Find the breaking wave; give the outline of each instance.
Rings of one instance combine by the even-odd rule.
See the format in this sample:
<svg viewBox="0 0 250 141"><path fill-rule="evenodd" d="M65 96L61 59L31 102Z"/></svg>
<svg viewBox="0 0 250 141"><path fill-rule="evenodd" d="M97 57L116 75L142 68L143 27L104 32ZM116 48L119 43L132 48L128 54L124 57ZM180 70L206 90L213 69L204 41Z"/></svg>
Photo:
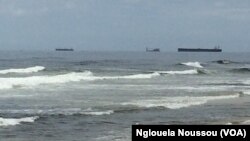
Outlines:
<svg viewBox="0 0 250 141"><path fill-rule="evenodd" d="M239 62L241 61L235 61L223 59L224 60L220 60L212 61L213 63L222 64L250 64L250 62L243 61Z"/></svg>
<svg viewBox="0 0 250 141"><path fill-rule="evenodd" d="M241 91L240 94L244 95L242 96L246 95L250 95L250 91L248 90L244 90L246 91Z"/></svg>
<svg viewBox="0 0 250 141"><path fill-rule="evenodd" d="M188 75L203 74L208 74L211 72L209 70L203 69L193 69L189 70L177 71L156 71L157 73L164 74L179 75Z"/></svg>
<svg viewBox="0 0 250 141"><path fill-rule="evenodd" d="M233 62L229 60L218 60L216 61L212 61L212 62L220 64L228 64L235 63L237 62Z"/></svg>
<svg viewBox="0 0 250 141"><path fill-rule="evenodd" d="M32 73L44 70L46 68L42 66L36 66L34 67L25 68L19 69L12 69L0 70L0 74L16 73Z"/></svg>
<svg viewBox="0 0 250 141"><path fill-rule="evenodd" d="M53 84L64 83L74 81L80 81L80 80L85 78L86 79L91 79L87 77L93 74L90 72L84 72L82 73L72 73L60 75L52 76L33 76L29 77L13 78L0 78L0 84L1 82L0 89L8 89L16 87L29 86L36 86L42 84Z"/></svg>
<svg viewBox="0 0 250 141"><path fill-rule="evenodd" d="M175 75L176 74L184 74L182 75L189 74L199 74L199 70L193 69L194 70L190 70L178 71L157 71L158 73L163 74L171 74Z"/></svg>
<svg viewBox="0 0 250 141"><path fill-rule="evenodd" d="M155 73L143 74L138 74L122 76L94 76L92 72L88 71L83 72L79 73L74 72L66 74L50 76L46 75L47 76L33 76L29 77L13 78L0 78L0 84L1 82L0 89L8 89L17 87L29 87L36 86L42 84L57 84L71 82L77 82L82 80L89 81L99 80L114 79L149 79L156 76L159 76L160 74L156 72Z"/></svg>
<svg viewBox="0 0 250 141"><path fill-rule="evenodd" d="M63 115L67 116L78 115L90 115L94 116L109 115L114 113L114 111L112 110L98 110L90 108L86 109L76 108L63 108L65 109L59 108L55 108L53 109L16 109L10 109L0 110L2 114L3 113L20 114L30 114L35 115L33 114L40 115Z"/></svg>
<svg viewBox="0 0 250 141"><path fill-rule="evenodd" d="M157 72L153 72L155 73L143 74L137 74L133 75L121 76L114 76L106 77L102 77L100 78L109 79L149 79L153 77L155 77L161 75Z"/></svg>
<svg viewBox="0 0 250 141"><path fill-rule="evenodd" d="M38 119L40 117L36 116L33 116L35 117L31 117L17 118L4 118L0 117L0 127L3 126L13 126L23 123L31 123Z"/></svg>
<svg viewBox="0 0 250 141"><path fill-rule="evenodd" d="M115 112L112 110L108 110L106 111L94 111L81 113L81 114L86 115L92 115L96 116L107 115L113 114Z"/></svg>
<svg viewBox="0 0 250 141"><path fill-rule="evenodd" d="M200 62L188 62L184 63L181 63L179 64L184 65L197 68L203 68L203 67Z"/></svg>
<svg viewBox="0 0 250 141"><path fill-rule="evenodd" d="M234 68L236 69L232 69L231 71L237 73L250 73L250 68Z"/></svg>
<svg viewBox="0 0 250 141"><path fill-rule="evenodd" d="M247 120L240 123L241 124L246 125L250 125L250 120Z"/></svg>
<svg viewBox="0 0 250 141"><path fill-rule="evenodd" d="M230 81L226 82L217 82L208 84L208 85L212 85L225 86L250 86L250 80L248 79L246 80L238 80L234 82L228 82Z"/></svg>
<svg viewBox="0 0 250 141"><path fill-rule="evenodd" d="M239 94L235 95L221 96L211 96L195 97L191 97L187 96L183 97L168 97L159 99L141 100L134 101L130 102L122 103L122 105L129 105L136 106L144 108L164 107L166 108L173 109L178 109L192 106L205 104L206 103L211 100L227 99L240 97L239 96Z"/></svg>

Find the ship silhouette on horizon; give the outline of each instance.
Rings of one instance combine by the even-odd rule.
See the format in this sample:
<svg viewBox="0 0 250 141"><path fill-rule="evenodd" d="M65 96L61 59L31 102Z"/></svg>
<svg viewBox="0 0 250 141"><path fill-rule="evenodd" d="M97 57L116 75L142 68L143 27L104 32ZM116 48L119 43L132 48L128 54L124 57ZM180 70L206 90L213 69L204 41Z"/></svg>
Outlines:
<svg viewBox="0 0 250 141"><path fill-rule="evenodd" d="M160 52L160 49L158 48L151 49L147 48L146 47L146 52Z"/></svg>
<svg viewBox="0 0 250 141"><path fill-rule="evenodd" d="M222 52L222 48L221 50L220 46L215 46L215 47L210 49L206 48L178 48L178 52Z"/></svg>
<svg viewBox="0 0 250 141"><path fill-rule="evenodd" d="M72 48L56 48L55 51L74 51L74 49Z"/></svg>

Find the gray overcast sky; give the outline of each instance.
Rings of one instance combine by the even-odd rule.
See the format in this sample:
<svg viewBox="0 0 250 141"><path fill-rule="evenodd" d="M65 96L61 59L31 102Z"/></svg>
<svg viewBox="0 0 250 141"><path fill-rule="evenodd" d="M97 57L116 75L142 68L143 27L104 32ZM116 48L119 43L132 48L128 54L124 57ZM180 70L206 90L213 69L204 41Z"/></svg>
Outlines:
<svg viewBox="0 0 250 141"><path fill-rule="evenodd" d="M80 50L129 50L131 51L144 50L146 46L153 48L160 48L165 51L175 51L179 47L202 47L210 48L219 44L225 51L249 51L250 47L250 0L0 0L0 49L4 50L7 49L19 49L51 50L58 47L65 47L74 48Z"/></svg>

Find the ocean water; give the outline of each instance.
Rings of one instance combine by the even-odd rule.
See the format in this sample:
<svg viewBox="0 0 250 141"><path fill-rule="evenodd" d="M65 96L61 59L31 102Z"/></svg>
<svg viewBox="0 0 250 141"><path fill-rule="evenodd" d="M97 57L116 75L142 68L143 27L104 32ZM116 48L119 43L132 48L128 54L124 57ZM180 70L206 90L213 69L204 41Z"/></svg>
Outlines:
<svg viewBox="0 0 250 141"><path fill-rule="evenodd" d="M131 141L131 124L250 124L250 76L250 53L169 53L123 52L84 52L24 51L2 51L0 54L0 140L7 141Z"/></svg>

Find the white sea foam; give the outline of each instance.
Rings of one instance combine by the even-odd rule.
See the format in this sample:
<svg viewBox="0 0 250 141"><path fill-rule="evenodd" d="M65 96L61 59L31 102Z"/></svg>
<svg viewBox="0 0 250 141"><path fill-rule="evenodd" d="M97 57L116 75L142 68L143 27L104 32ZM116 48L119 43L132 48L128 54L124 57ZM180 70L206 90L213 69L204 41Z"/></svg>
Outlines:
<svg viewBox="0 0 250 141"><path fill-rule="evenodd" d="M43 76L33 76L29 77L9 78L0 78L0 89L8 89L16 87L29 87L36 86L42 84L57 84L71 82L77 82L82 80L89 81L99 80L112 79L147 79L160 75L159 73L141 74L130 75L122 76L95 76L89 71L84 71L86 72L76 73L74 72L66 74L50 76L47 75Z"/></svg>
<svg viewBox="0 0 250 141"><path fill-rule="evenodd" d="M149 79L153 77L155 77L161 75L157 72L153 72L155 73L143 74L137 74L133 75L121 76L108 77L108 78L113 79Z"/></svg>
<svg viewBox="0 0 250 141"><path fill-rule="evenodd" d="M86 71L88 72L78 73L72 73L60 75L52 76L34 76L28 77L10 78L0 78L0 84L1 82L0 89L7 89L15 87L30 86L36 86L42 84L54 84L70 82L75 81L79 81L83 79L92 79L87 76L93 75L91 74L93 73Z"/></svg>
<svg viewBox="0 0 250 141"><path fill-rule="evenodd" d="M93 115L97 116L104 115L109 115L114 113L114 111L112 110L109 110L105 111L95 111L83 112L80 114L89 115Z"/></svg>
<svg viewBox="0 0 250 141"><path fill-rule="evenodd" d="M203 66L199 63L201 62L187 62L185 63L180 63L183 65L189 66L197 68L203 68Z"/></svg>
<svg viewBox="0 0 250 141"><path fill-rule="evenodd" d="M195 91L203 92L214 91L226 91L230 89L232 89L235 87L233 86L202 86L196 87L198 86L194 87L196 86L171 86L173 87L168 87L164 89L177 90L179 90L192 91L190 92Z"/></svg>
<svg viewBox="0 0 250 141"><path fill-rule="evenodd" d="M243 91L242 94L245 95L250 95L250 91Z"/></svg>
<svg viewBox="0 0 250 141"><path fill-rule="evenodd" d="M57 109L43 110L39 110L39 113L42 114L57 115L57 114L68 115L73 115L77 114L84 115L92 115L96 116L107 115L113 114L115 112L112 110L101 111L99 110L94 110L91 108L84 109L78 108L68 108L64 109Z"/></svg>
<svg viewBox="0 0 250 141"><path fill-rule="evenodd" d="M42 66L33 66L35 67L24 68L16 69L12 69L0 70L0 74L16 73L32 73L44 70L46 68Z"/></svg>
<svg viewBox="0 0 250 141"><path fill-rule="evenodd" d="M190 70L178 71L157 71L158 73L163 74L174 74L172 75L177 74L181 74L185 75L186 74L198 74L199 73L198 70L194 69Z"/></svg>
<svg viewBox="0 0 250 141"><path fill-rule="evenodd" d="M226 125L250 125L250 120L249 119L245 120L247 119L243 120L238 120L231 122L226 123Z"/></svg>
<svg viewBox="0 0 250 141"><path fill-rule="evenodd" d="M15 114L31 114L35 115L33 114L39 115L37 114L42 115L60 115L58 114L67 115L71 115L75 114L80 113L83 111L81 108L55 108L51 109L4 109L0 110L1 113L6 113L10 114L8 113ZM89 109L86 110L89 111Z"/></svg>
<svg viewBox="0 0 250 141"><path fill-rule="evenodd" d="M159 76L161 75L157 72L152 72L154 73L140 74L127 75L121 76L93 76L89 77L88 81L89 80L108 80L123 79L148 79L158 76Z"/></svg>
<svg viewBox="0 0 250 141"><path fill-rule="evenodd" d="M115 112L112 110L97 110L90 108L86 109L76 108L56 108L54 109L10 109L0 110L1 113L21 114L31 114L48 115L62 115L69 116L78 114L81 115L92 115L96 116L107 115L113 114Z"/></svg>
<svg viewBox="0 0 250 141"><path fill-rule="evenodd" d="M196 105L201 105L206 103L211 100L228 99L232 98L236 98L240 96L238 94L236 95L218 96L211 96L195 97L191 97L187 96L183 97L167 97L159 99L141 100L134 101L123 103L121 104L124 105L132 105L140 107L148 108L157 107L163 107L171 109L176 109L193 106Z"/></svg>
<svg viewBox="0 0 250 141"><path fill-rule="evenodd" d="M246 121L241 122L241 124L250 125L250 120L246 120Z"/></svg>
<svg viewBox="0 0 250 141"><path fill-rule="evenodd" d="M4 118L0 117L0 127L3 126L14 126L20 124L24 122L28 123L32 123L33 122L39 118L38 116L33 116L35 117L31 117L17 118Z"/></svg>

